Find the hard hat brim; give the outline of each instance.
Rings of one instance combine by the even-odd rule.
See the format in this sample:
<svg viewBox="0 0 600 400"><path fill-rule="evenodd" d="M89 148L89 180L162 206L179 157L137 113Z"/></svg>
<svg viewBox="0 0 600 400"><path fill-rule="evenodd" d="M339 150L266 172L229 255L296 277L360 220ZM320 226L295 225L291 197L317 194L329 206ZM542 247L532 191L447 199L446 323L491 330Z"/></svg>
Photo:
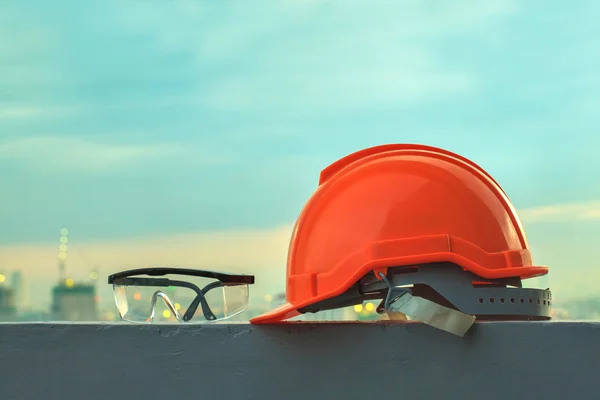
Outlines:
<svg viewBox="0 0 600 400"><path fill-rule="evenodd" d="M280 322L285 324L285 320L292 318L301 314L297 311L299 307L292 304L287 302L263 314L256 317L250 319L249 322L252 324L268 324Z"/></svg>

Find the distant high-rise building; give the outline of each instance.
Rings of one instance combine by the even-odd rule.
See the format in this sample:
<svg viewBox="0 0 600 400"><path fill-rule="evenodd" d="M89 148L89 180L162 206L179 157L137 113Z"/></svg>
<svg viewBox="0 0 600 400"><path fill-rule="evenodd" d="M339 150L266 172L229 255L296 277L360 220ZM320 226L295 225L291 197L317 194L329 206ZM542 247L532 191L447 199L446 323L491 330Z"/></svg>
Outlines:
<svg viewBox="0 0 600 400"><path fill-rule="evenodd" d="M71 279L67 279L66 283L60 284L54 287L52 293L52 320L59 321L94 321L98 320L98 315L96 299L96 289L94 285L84 284L75 284Z"/></svg>
<svg viewBox="0 0 600 400"><path fill-rule="evenodd" d="M16 318L16 310L14 294L14 289L5 284L0 284L0 321L10 321Z"/></svg>
<svg viewBox="0 0 600 400"><path fill-rule="evenodd" d="M51 314L52 320L61 321L98 321L98 314L96 296L96 287L92 284L87 284L75 283L74 279L70 278L66 278L66 262L68 255L68 228L62 228L61 233L58 258L59 276L59 282L52 290L52 301Z"/></svg>
<svg viewBox="0 0 600 400"><path fill-rule="evenodd" d="M10 281L12 287L14 291L14 295L16 304L18 310L23 310L28 308L29 304L29 295L26 284L21 271L16 271L12 273Z"/></svg>

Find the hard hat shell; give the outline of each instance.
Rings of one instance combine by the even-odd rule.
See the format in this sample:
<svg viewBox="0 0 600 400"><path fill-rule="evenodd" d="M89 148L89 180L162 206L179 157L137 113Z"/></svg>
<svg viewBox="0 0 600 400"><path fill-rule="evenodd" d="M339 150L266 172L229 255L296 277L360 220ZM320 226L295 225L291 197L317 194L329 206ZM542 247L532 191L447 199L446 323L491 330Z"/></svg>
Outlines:
<svg viewBox="0 0 600 400"><path fill-rule="evenodd" d="M275 322L299 315L298 309L341 294L369 272L395 267L444 262L452 263L480 277L490 279L517 277L522 279L545 275L549 269L545 266L534 266L525 233L514 208L504 191L492 177L472 161L446 150L429 146L409 144L390 144L362 150L342 158L322 171L318 188L309 199L297 219L290 242L287 262L286 303L250 321L255 324Z"/></svg>

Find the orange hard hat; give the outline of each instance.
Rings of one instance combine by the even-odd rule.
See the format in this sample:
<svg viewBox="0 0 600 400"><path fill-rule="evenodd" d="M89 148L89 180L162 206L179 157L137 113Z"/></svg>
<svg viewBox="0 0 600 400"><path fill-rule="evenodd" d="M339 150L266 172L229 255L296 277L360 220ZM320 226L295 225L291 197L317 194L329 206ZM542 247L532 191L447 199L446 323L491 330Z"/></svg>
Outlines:
<svg viewBox="0 0 600 400"><path fill-rule="evenodd" d="M473 275L489 281L513 278L524 279L544 275L548 272L547 266L534 266L525 233L514 208L504 191L492 177L472 161L446 150L429 146L409 144L390 144L362 150L342 158L322 171L318 187L301 212L293 230L288 253L285 304L250 320L255 324L281 321L298 315L309 306L343 294L370 272L387 272L389 268L395 268L440 263L452 264Z"/></svg>

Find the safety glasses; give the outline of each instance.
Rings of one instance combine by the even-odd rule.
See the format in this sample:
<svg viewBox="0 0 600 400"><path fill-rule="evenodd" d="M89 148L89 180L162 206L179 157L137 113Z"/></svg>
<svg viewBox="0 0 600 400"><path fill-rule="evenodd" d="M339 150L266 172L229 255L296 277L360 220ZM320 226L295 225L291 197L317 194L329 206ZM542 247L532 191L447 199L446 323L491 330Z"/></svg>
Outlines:
<svg viewBox="0 0 600 400"><path fill-rule="evenodd" d="M146 268L124 271L110 275L107 282L113 286L116 305L122 319L133 323L151 323L156 321L167 322L196 323L211 322L227 319L244 311L248 306L249 285L254 284L254 275L235 275L202 270L163 267L161 268Z"/></svg>

